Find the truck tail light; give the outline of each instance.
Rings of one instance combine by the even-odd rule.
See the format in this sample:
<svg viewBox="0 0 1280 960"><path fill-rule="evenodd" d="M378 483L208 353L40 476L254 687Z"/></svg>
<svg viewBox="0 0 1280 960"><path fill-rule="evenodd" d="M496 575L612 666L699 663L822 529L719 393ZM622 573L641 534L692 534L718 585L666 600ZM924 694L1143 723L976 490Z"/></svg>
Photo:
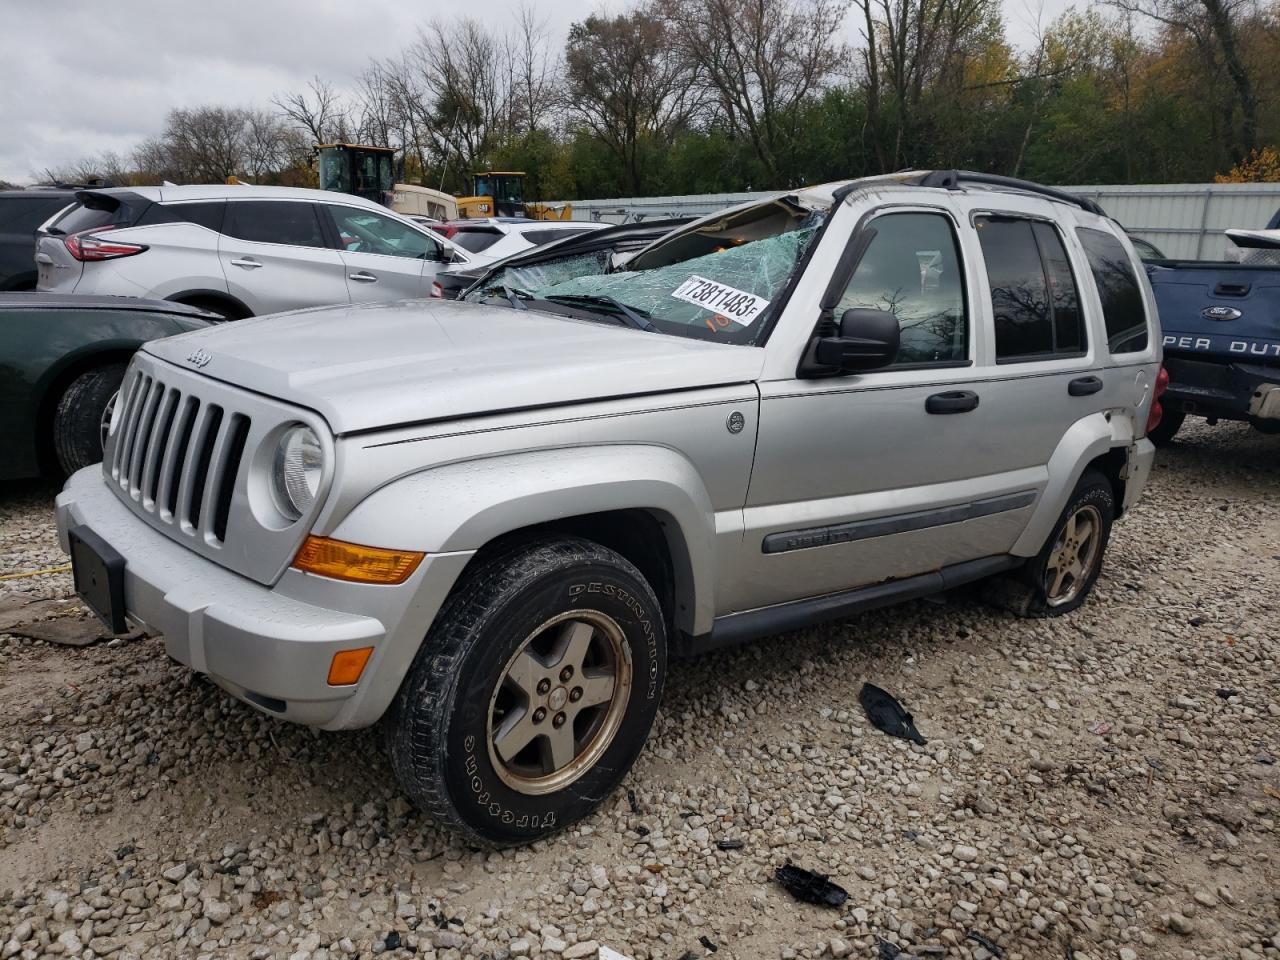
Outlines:
<svg viewBox="0 0 1280 960"><path fill-rule="evenodd" d="M1148 435L1161 422L1163 412L1161 398L1168 388L1169 380L1169 374L1162 364L1158 372L1153 392L1153 398L1145 431Z"/></svg>
<svg viewBox="0 0 1280 960"><path fill-rule="evenodd" d="M110 225L67 235L63 240L64 245L73 258L82 262L102 261L136 255L148 249L146 245L137 244L103 238L94 235L114 229L116 225Z"/></svg>

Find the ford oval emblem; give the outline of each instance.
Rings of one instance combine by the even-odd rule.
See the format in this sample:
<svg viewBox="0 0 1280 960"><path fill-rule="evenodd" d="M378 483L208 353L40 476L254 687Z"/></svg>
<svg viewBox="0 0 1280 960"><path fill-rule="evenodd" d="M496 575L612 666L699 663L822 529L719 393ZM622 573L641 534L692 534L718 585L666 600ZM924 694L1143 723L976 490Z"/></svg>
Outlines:
<svg viewBox="0 0 1280 960"><path fill-rule="evenodd" d="M1228 321L1240 318L1242 314L1240 310L1226 306L1211 306L1202 310L1201 314L1205 319L1217 321Z"/></svg>
<svg viewBox="0 0 1280 960"><path fill-rule="evenodd" d="M201 348L197 348L186 357L186 362L198 368L202 368L210 362L212 358L211 354Z"/></svg>

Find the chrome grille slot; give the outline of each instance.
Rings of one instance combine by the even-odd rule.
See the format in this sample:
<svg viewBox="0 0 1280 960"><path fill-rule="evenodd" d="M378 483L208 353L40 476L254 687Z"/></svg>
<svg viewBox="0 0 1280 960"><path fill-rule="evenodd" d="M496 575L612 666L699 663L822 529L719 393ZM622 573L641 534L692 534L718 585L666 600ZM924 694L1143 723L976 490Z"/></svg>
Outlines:
<svg viewBox="0 0 1280 960"><path fill-rule="evenodd" d="M143 466L159 406L165 391L164 386L157 381L152 380L149 391L140 406L140 412L132 447L128 478L128 489L131 497L137 498L140 494Z"/></svg>
<svg viewBox="0 0 1280 960"><path fill-rule="evenodd" d="M113 454L112 477L127 486L127 465L137 418L140 411L141 398L147 392L151 378L139 372L133 379L120 421Z"/></svg>
<svg viewBox="0 0 1280 960"><path fill-rule="evenodd" d="M176 514L180 481L200 401L191 395L181 399L181 408L175 414L175 423L160 466L159 475L160 481L155 500L159 505L159 517L167 523L172 523Z"/></svg>
<svg viewBox="0 0 1280 960"><path fill-rule="evenodd" d="M158 408L151 439L144 463L141 487L144 507L150 510L154 509L160 481L160 467L162 458L167 451L180 397L177 390L167 389L162 403Z"/></svg>
<svg viewBox="0 0 1280 960"><path fill-rule="evenodd" d="M250 419L242 414L234 414L231 418L230 425L225 434L227 441L217 462L217 478L211 486L212 502L212 516L211 527L214 538L220 543L225 540L235 484L250 428Z"/></svg>
<svg viewBox="0 0 1280 960"><path fill-rule="evenodd" d="M183 500L185 507L185 525L194 531L199 529L205 490L210 467L213 462L215 448L219 443L223 414L222 408L214 403L205 408L193 447L194 460L192 470L183 479L183 485L187 487L187 495Z"/></svg>

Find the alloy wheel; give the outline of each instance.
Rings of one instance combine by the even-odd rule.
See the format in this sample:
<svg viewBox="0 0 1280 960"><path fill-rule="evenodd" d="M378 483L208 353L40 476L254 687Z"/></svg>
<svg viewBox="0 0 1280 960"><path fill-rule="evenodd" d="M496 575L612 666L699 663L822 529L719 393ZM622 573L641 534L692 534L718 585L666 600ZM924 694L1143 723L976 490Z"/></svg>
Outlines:
<svg viewBox="0 0 1280 960"><path fill-rule="evenodd" d="M523 794L539 795L563 789L593 767L613 740L625 714L632 687L631 659L622 629L612 617L595 610L574 610L553 617L534 630L522 643L503 670L489 703L487 735L491 763L504 783Z"/></svg>
<svg viewBox="0 0 1280 960"><path fill-rule="evenodd" d="M1072 602L1084 588L1098 558L1100 548L1102 525L1102 514L1094 504L1084 504L1068 516L1048 558L1045 570L1044 586L1047 604L1052 608Z"/></svg>

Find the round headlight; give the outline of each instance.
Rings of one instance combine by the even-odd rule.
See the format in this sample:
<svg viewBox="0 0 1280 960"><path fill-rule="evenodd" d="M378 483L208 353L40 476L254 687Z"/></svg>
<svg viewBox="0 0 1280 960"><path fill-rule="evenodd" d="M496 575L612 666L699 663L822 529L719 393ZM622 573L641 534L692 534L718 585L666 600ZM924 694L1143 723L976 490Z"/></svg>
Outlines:
<svg viewBox="0 0 1280 960"><path fill-rule="evenodd" d="M272 490L278 509L291 520L297 520L312 506L318 493L324 469L324 453L318 437L311 428L300 424L290 428L282 435L275 452L272 473Z"/></svg>

